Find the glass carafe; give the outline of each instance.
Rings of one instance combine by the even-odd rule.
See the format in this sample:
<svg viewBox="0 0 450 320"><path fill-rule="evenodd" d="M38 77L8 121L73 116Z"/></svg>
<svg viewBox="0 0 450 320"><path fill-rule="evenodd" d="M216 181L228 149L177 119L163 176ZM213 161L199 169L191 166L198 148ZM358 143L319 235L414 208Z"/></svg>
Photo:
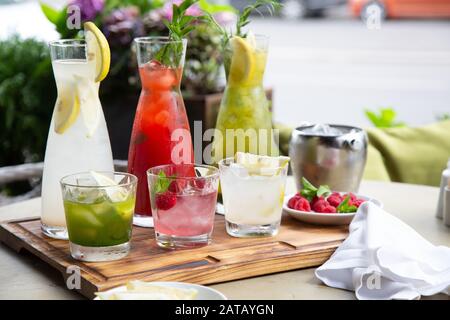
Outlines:
<svg viewBox="0 0 450 320"><path fill-rule="evenodd" d="M138 177L134 224L145 227L153 227L153 222L150 204L146 172L151 167L168 164L185 164L194 162L194 155L188 119L180 89L180 85L183 69L187 40L173 41L166 37L143 37L135 39L139 71L142 88L135 116L130 144L128 162L128 171Z"/></svg>
<svg viewBox="0 0 450 320"><path fill-rule="evenodd" d="M263 86L263 78L266 65L268 46L268 37L261 35L257 35L246 38L234 37L230 42L229 48L224 52L225 69L227 78L227 83L221 103L216 124L216 130L213 143L213 162L218 163L221 159L234 156L237 151L250 152L255 154L277 156L279 151L272 128L272 121L267 98Z"/></svg>
<svg viewBox="0 0 450 320"><path fill-rule="evenodd" d="M67 39L50 42L52 65L58 93L50 126L45 155L42 189L42 211L41 215L42 229L45 234L54 238L67 239L67 233L63 202L60 186L60 179L67 175L79 172L92 170L99 171L113 171L113 161L109 137L105 120L98 94L99 84L95 82L96 69L95 61L87 58L87 47L84 40Z"/></svg>

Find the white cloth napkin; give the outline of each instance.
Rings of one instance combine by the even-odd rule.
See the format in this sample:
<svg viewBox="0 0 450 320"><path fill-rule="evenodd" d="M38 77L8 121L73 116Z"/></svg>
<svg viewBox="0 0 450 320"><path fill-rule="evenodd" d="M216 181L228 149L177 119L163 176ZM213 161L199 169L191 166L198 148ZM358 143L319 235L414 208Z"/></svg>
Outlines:
<svg viewBox="0 0 450 320"><path fill-rule="evenodd" d="M348 237L330 258L327 262L316 270L316 276L328 286L355 291L357 299L418 299L423 295L427 296L439 293L450 294L450 247L435 246L426 240L410 227L397 218L386 212L372 203L366 202L359 209L350 225L350 233Z"/></svg>

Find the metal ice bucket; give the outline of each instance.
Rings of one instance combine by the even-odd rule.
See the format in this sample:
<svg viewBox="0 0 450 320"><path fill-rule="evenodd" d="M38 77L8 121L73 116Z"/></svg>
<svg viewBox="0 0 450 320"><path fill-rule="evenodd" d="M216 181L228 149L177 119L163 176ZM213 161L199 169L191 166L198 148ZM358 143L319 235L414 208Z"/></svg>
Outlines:
<svg viewBox="0 0 450 320"><path fill-rule="evenodd" d="M292 170L296 181L297 189L301 190L301 178L304 177L316 186L321 185L328 185L332 190L336 191L357 192L361 181L367 158L367 151L368 139L366 133L362 129L355 127L339 125L309 125L296 128L292 133L289 148L290 161Z"/></svg>

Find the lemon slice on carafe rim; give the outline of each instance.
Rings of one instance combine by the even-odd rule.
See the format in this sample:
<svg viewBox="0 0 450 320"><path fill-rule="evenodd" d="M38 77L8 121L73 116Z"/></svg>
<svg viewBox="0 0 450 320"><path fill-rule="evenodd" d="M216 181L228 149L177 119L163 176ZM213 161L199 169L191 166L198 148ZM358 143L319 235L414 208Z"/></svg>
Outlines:
<svg viewBox="0 0 450 320"><path fill-rule="evenodd" d="M89 21L84 23L84 28L85 36L87 47L87 57L89 61L95 61L96 73L95 82L99 82L103 80L109 72L110 64L110 50L109 45L104 35L98 28L95 24Z"/></svg>
<svg viewBox="0 0 450 320"><path fill-rule="evenodd" d="M81 102L80 107L84 123L87 129L87 137L92 137L96 130L100 121L100 111L101 105L98 99L98 84L95 83L102 81L105 78L109 71L110 63L110 49L107 40L103 34L93 22L85 22L84 25L85 38L87 47L87 57L88 63L92 65L95 69L92 74L95 76L95 82L79 77L76 82L77 84L77 92Z"/></svg>
<svg viewBox="0 0 450 320"><path fill-rule="evenodd" d="M254 49L250 41L241 37L235 36L231 38L230 42L233 50L229 78L229 83L244 84L249 81L252 77L255 68Z"/></svg>

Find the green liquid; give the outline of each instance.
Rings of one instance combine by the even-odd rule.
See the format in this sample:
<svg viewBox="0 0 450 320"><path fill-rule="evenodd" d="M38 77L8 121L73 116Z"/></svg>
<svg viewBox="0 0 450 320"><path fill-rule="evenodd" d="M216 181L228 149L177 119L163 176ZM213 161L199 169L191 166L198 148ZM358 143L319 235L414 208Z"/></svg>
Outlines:
<svg viewBox="0 0 450 320"><path fill-rule="evenodd" d="M278 156L279 151L273 135L271 115L269 111L269 104L262 86L256 87L229 87L226 88L222 101L216 125L216 129L220 131L221 135L216 135L213 142L214 158L216 164L220 159L234 156L237 151L246 152L262 155Z"/></svg>
<svg viewBox="0 0 450 320"><path fill-rule="evenodd" d="M65 200L64 203L69 238L71 242L81 246L96 247L112 246L122 244L128 242L131 238L132 222L134 210L135 198L128 198L127 200L119 202L112 202L108 200L103 200L93 203L82 203Z"/></svg>

